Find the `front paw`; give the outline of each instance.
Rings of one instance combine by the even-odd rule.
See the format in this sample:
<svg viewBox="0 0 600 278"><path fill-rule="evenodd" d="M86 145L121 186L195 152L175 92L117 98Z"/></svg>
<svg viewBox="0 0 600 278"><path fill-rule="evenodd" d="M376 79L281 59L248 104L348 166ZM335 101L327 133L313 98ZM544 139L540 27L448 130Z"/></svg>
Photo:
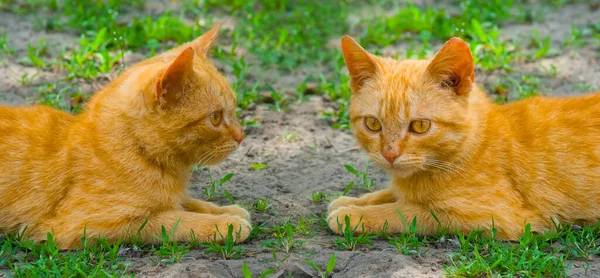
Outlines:
<svg viewBox="0 0 600 278"><path fill-rule="evenodd" d="M232 214L240 217L246 220L246 221L250 222L251 218L249 212L243 208L237 205L228 205L230 206L226 206L220 207L222 215L223 214Z"/></svg>
<svg viewBox="0 0 600 278"><path fill-rule="evenodd" d="M376 216L372 215L363 215L360 211L360 207L351 206L349 207L343 207L330 213L327 219L329 228L334 232L338 234L344 234L344 231L349 231L353 234L360 234L364 233L371 234L377 233L383 228L376 225L377 221L373 221ZM347 216L350 221L345 221Z"/></svg>
<svg viewBox="0 0 600 278"><path fill-rule="evenodd" d="M346 207L354 205L356 205L359 199L353 197L341 196L330 203L328 207L328 213L330 214L334 211L342 207Z"/></svg>
<svg viewBox="0 0 600 278"><path fill-rule="evenodd" d="M216 240L216 242L221 244L225 242L229 237L229 233L228 229L232 226L232 233L231 235L234 239L236 243L240 243L246 240L249 236L252 230L250 223L246 220L236 215L229 215L227 216L223 215L223 218L216 224L213 232L208 241L211 242Z"/></svg>

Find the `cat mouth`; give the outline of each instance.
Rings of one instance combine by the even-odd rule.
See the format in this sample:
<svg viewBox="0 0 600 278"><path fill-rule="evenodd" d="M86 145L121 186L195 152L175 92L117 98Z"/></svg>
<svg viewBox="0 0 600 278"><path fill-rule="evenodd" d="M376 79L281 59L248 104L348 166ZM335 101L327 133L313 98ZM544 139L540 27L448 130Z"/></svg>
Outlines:
<svg viewBox="0 0 600 278"><path fill-rule="evenodd" d="M202 154L200 156L197 163L199 165L214 165L218 164L224 160L234 151L238 148L238 144L226 144L217 147Z"/></svg>

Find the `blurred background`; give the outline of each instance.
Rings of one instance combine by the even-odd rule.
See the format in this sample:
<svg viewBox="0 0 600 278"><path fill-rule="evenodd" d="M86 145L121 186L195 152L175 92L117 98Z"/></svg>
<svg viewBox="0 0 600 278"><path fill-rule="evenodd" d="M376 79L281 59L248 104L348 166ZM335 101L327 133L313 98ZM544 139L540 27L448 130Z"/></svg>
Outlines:
<svg viewBox="0 0 600 278"><path fill-rule="evenodd" d="M333 104L320 115L329 119L334 127L348 128L346 107L349 93L346 73L339 47L339 39L344 34L351 34L370 52L402 59L431 57L449 37L459 36L468 42L476 58L477 68L476 80L499 102L508 101L538 94L572 94L596 90L600 87L600 67L598 63L600 44L600 13L598 1L570 1L566 0L534 1L519 0L407 1L374 0L366 1L312 1L308 0L250 1L236 0L134 1L114 0L103 1L53 0L0 0L0 102L6 104L42 103L77 113L90 95L116 76L123 68L163 50L190 40L206 31L217 21L222 23L221 37L212 57L227 76L238 95L239 107L243 109L261 102L276 110L285 110L289 105L303 100L310 94L322 95Z"/></svg>

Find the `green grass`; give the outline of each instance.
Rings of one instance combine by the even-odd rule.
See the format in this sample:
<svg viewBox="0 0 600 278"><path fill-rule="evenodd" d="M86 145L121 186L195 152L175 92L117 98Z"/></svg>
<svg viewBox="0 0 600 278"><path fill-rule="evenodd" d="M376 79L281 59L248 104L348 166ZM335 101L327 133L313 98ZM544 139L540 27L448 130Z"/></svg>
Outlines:
<svg viewBox="0 0 600 278"><path fill-rule="evenodd" d="M120 243L110 244L105 240L96 239L94 245L90 245L88 239L84 236L81 240L82 247L75 250L65 251L59 250L52 234L48 233L46 241L41 244L37 244L18 235L6 235L0 239L0 273L7 273L6 269L11 271L10 276L19 277L63 277L75 275L95 277L122 277L131 276L129 269L130 265L124 262L124 258L119 255Z"/></svg>
<svg viewBox="0 0 600 278"><path fill-rule="evenodd" d="M376 238L376 235L368 234L364 232L364 224L362 221L362 215L359 221L355 226L351 226L350 218L347 214L343 220L337 219L336 218L338 229L342 231L343 237L339 238L335 240L334 244L339 250L343 250L354 251L358 247L362 245L372 245L372 239Z"/></svg>
<svg viewBox="0 0 600 278"><path fill-rule="evenodd" d="M236 259L241 257L243 253L242 246L236 246L235 239L239 237L241 233L241 226L236 230L233 225L229 225L225 235L217 228L217 231L214 235L213 242L203 243L199 246L205 247L205 254L216 254L221 256L225 260L232 259ZM218 243L217 240L221 240L224 242L222 244Z"/></svg>

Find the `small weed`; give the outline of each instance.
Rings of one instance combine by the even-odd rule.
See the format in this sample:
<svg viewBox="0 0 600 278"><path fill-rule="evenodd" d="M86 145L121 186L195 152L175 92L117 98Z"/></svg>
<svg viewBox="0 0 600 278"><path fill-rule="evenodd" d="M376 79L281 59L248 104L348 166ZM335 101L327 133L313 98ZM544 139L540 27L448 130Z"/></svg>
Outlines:
<svg viewBox="0 0 600 278"><path fill-rule="evenodd" d="M39 99L34 100L41 104L69 112L76 113L82 111L84 101L89 94L85 93L76 85L68 85L60 87L55 83L48 83L50 84L43 85L37 88L37 92L39 95Z"/></svg>
<svg viewBox="0 0 600 278"><path fill-rule="evenodd" d="M158 250L154 251L154 254L159 256L160 260L159 263L164 263L171 264L176 262L180 262L182 257L189 252L189 248L187 246L181 245L173 238L180 220L178 219L169 234L163 225L161 228L161 237L156 236L162 243Z"/></svg>
<svg viewBox="0 0 600 278"><path fill-rule="evenodd" d="M235 200L228 190L223 190L223 192L225 196L232 204L236 204L236 201Z"/></svg>
<svg viewBox="0 0 600 278"><path fill-rule="evenodd" d="M312 201L314 203L318 203L322 202L325 198L325 193L321 191L313 191L311 195Z"/></svg>
<svg viewBox="0 0 600 278"><path fill-rule="evenodd" d="M269 201L268 197L264 197L263 199L259 199L255 200L254 204L254 208L259 212L266 212L269 207L271 206L268 201Z"/></svg>
<svg viewBox="0 0 600 278"><path fill-rule="evenodd" d="M207 170L207 171L209 178L209 186L203 190L204 194L205 195L207 200L210 200L216 197L219 193L219 191L222 185L227 182L232 178L234 174L233 173L229 173L219 180L213 180L213 177L210 170Z"/></svg>
<svg viewBox="0 0 600 278"><path fill-rule="evenodd" d="M364 222L361 226L362 216L354 227L352 227L350 222L350 218L347 214L344 219L345 225L344 225L337 219L336 219L339 230L342 230L343 234L343 239L337 238L334 244L337 248L343 250L354 251L357 246L365 244L372 245L371 239L373 239L377 236L373 235L364 233ZM359 231L359 227L362 229Z"/></svg>
<svg viewBox="0 0 600 278"><path fill-rule="evenodd" d="M9 45L7 37L7 33L5 33L0 36L0 56L10 56L14 54L15 53L15 49Z"/></svg>
<svg viewBox="0 0 600 278"><path fill-rule="evenodd" d="M245 278L251 278L253 277L245 261L242 266L242 273L244 277ZM271 268L264 270L260 275L259 277L262 278L266 277L276 272L276 268ZM277 262L277 259L275 253L273 253L274 261Z"/></svg>
<svg viewBox="0 0 600 278"><path fill-rule="evenodd" d="M584 83L580 83L575 86L575 89L580 92L590 92L600 89L596 86L591 84Z"/></svg>
<svg viewBox="0 0 600 278"><path fill-rule="evenodd" d="M306 265L314 269L318 272L319 277L323 278L327 278L330 277L333 272L334 269L336 264L336 260L335 253L333 253L330 258L324 272L315 262L309 260L305 261L305 265Z"/></svg>
<svg viewBox="0 0 600 278"><path fill-rule="evenodd" d="M239 238L241 234L242 227L240 226L234 238L234 227L230 224L228 228L226 236L221 233L217 227L217 231L215 232L213 242L207 243L202 243L201 246L208 249L205 252L205 254L212 254L210 253L220 254L224 260L241 258L243 252L242 248L238 246L235 246L235 238ZM220 245L217 241L217 234L224 243Z"/></svg>
<svg viewBox="0 0 600 278"><path fill-rule="evenodd" d="M66 55L62 65L69 73L67 79L71 79L80 77L89 80L97 77L99 73L109 73L113 67L122 57L124 53L122 51L114 54L107 49L107 44L112 41L107 32L107 28L102 28L99 32L95 34L95 38L91 41L84 33L79 40L80 46Z"/></svg>
<svg viewBox="0 0 600 278"><path fill-rule="evenodd" d="M258 163L256 162L250 165L250 167L251 169L256 170L261 170L267 168L267 165L262 163Z"/></svg>
<svg viewBox="0 0 600 278"><path fill-rule="evenodd" d="M51 65L53 62L46 62L44 58L49 55L48 46L47 42L45 38L41 38L38 42L37 46L32 45L28 43L27 52L27 56L19 59L18 61L23 64L37 67L41 68L45 68Z"/></svg>
<svg viewBox="0 0 600 278"><path fill-rule="evenodd" d="M20 81L21 85L26 86L32 83L39 74L39 72L37 72L31 75L27 72L24 72L19 79L19 83Z"/></svg>
<svg viewBox="0 0 600 278"><path fill-rule="evenodd" d="M368 160L364 171L360 172L353 167L353 166L347 164L343 166L348 170L348 172L354 175L358 178L360 179L362 187L367 190L371 192L374 182L374 181L368 178L369 170L369 166L370 162ZM344 192L344 196L349 190L348 187L352 188L354 185L353 183L352 186L349 185Z"/></svg>
<svg viewBox="0 0 600 278"><path fill-rule="evenodd" d="M420 256L426 253L429 249L423 251L419 248L426 244L416 235L418 231L416 217L414 217L410 225L406 221L404 217L400 211L397 211L405 228L405 232L398 235L398 236L389 238L388 242L396 248L398 252L407 255L416 255ZM384 229L384 230L388 227L386 225Z"/></svg>
<svg viewBox="0 0 600 278"><path fill-rule="evenodd" d="M264 241L261 245L266 247L280 250L289 253L291 249L292 249L303 244L305 242L295 238L295 233L297 229L295 225L289 223L290 219L288 219L283 225L277 226L273 228L273 235L274 239Z"/></svg>
<svg viewBox="0 0 600 278"><path fill-rule="evenodd" d="M533 59L538 59L546 57L551 54L554 54L551 52L556 52L551 47L551 38L548 36L542 39L539 33L536 29L534 33L530 39L530 47L531 47L536 50L533 54Z"/></svg>
<svg viewBox="0 0 600 278"><path fill-rule="evenodd" d="M312 229L314 221L314 219L312 219L305 217L299 217L298 219L298 223L296 227L296 231L300 234L306 236L308 236L312 234Z"/></svg>
<svg viewBox="0 0 600 278"><path fill-rule="evenodd" d="M297 133L294 131L289 132L287 128L284 129L284 133L281 137L281 141L284 142L292 142L297 140Z"/></svg>

